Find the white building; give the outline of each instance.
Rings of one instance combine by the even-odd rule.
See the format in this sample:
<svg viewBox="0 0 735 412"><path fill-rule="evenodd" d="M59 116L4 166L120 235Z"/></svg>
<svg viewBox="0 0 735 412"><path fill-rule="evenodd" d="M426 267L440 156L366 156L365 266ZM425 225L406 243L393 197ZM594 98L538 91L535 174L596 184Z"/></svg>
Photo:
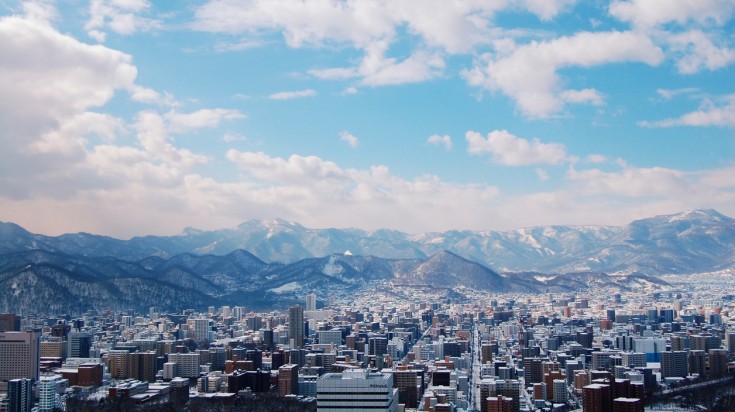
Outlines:
<svg viewBox="0 0 735 412"><path fill-rule="evenodd" d="M168 358L169 362L176 363L176 377L194 378L199 376L200 368L200 355L197 353L169 353Z"/></svg>
<svg viewBox="0 0 735 412"><path fill-rule="evenodd" d="M38 385L39 395L38 411L50 411L62 409L62 401L61 396L65 391L68 385L68 380L63 378L61 375L46 375L41 377Z"/></svg>
<svg viewBox="0 0 735 412"><path fill-rule="evenodd" d="M358 369L345 371L342 373L326 373L317 380L317 412L342 412L372 410L377 410L389 412L396 412L398 405L398 389L393 387L393 374L371 373L367 370Z"/></svg>

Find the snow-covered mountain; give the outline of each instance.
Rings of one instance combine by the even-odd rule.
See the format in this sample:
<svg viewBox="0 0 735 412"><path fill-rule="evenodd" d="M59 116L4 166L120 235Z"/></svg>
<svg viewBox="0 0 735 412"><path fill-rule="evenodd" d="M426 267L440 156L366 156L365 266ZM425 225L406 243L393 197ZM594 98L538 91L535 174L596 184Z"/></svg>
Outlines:
<svg viewBox="0 0 735 412"><path fill-rule="evenodd" d="M346 250L358 256L373 256L390 259L425 259L444 250L498 271L559 273L576 272L638 272L650 275L669 273L687 273L711 271L735 267L735 220L712 210L695 210L682 213L639 220L624 226L544 226L500 232L486 231L451 231L436 233L411 234L390 230L367 231L356 229L308 229L296 223L280 220L250 221L231 229L204 231L189 228L176 236L149 236L123 240L81 233L51 237L32 234L11 223L0 223L0 253L34 249L90 256L111 256L126 260L137 260L153 256L166 258L184 253L226 255L240 249L246 250L266 262L292 263L304 259L343 254Z"/></svg>

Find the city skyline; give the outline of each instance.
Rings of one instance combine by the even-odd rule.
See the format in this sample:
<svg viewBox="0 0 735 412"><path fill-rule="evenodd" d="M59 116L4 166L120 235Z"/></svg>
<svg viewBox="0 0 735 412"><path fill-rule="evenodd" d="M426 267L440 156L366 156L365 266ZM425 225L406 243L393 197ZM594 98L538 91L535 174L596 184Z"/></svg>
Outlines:
<svg viewBox="0 0 735 412"><path fill-rule="evenodd" d="M504 230L551 224L623 225L635 219L708 207L735 216L735 110L733 1L670 2L620 1L585 3L573 1L405 2L267 2L223 0L156 3L141 1L92 2L12 1L0 5L0 89L6 98L0 109L4 134L0 142L0 221L15 222L34 232L53 235L82 231L125 238L137 235L178 233L185 227L212 229L232 227L247 220L281 218L312 227L388 228L414 233L453 229Z"/></svg>

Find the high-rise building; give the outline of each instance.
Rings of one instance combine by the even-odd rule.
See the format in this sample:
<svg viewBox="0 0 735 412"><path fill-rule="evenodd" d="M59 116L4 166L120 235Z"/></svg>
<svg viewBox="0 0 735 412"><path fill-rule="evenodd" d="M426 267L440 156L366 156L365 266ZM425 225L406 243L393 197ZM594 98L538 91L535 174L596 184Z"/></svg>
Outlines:
<svg viewBox="0 0 735 412"><path fill-rule="evenodd" d="M613 412L644 412L644 404L643 400L636 398L629 398L621 397L613 400Z"/></svg>
<svg viewBox="0 0 735 412"><path fill-rule="evenodd" d="M61 375L51 375L49 376L42 376L38 385L39 398L38 407L38 411L46 412L62 410L62 401L60 395L64 393L68 385L68 380L64 379Z"/></svg>
<svg viewBox="0 0 735 412"><path fill-rule="evenodd" d="M504 397L512 400L512 412L520 412L521 385L519 380L509 380L499 379L495 380L491 379L483 379L480 384L480 392L481 400L485 400L489 397L496 397L500 395ZM488 403L481 401L481 409L487 407Z"/></svg>
<svg viewBox="0 0 735 412"><path fill-rule="evenodd" d="M298 386L298 376L299 366L295 364L286 364L278 368L278 390L279 396L283 397L287 395L297 394Z"/></svg>
<svg viewBox="0 0 735 412"><path fill-rule="evenodd" d="M67 339L67 357L72 358L86 358L90 357L89 352L92 342L92 335L86 332L79 332L73 331L68 334Z"/></svg>
<svg viewBox="0 0 735 412"><path fill-rule="evenodd" d="M555 379L553 382L553 394L552 399L553 403L557 403L566 404L568 397L567 384L566 380L562 379Z"/></svg>
<svg viewBox="0 0 735 412"><path fill-rule="evenodd" d="M539 383L543 382L543 359L534 357L532 358L526 358L523 360L524 368L524 372L525 380L526 384Z"/></svg>
<svg viewBox="0 0 735 412"><path fill-rule="evenodd" d="M7 381L13 379L29 379L38 380L39 376L39 357L40 351L39 336L33 332L5 332L0 334L0 381Z"/></svg>
<svg viewBox="0 0 735 412"><path fill-rule="evenodd" d="M157 369L156 366L157 357L155 352L152 351L148 352L142 352L132 353L130 356L130 370L129 374L131 378L137 379L141 381L146 381L151 382L155 381Z"/></svg>
<svg viewBox="0 0 735 412"><path fill-rule="evenodd" d="M591 384L583 387L583 408L584 412L612 412L612 392L609 385L601 384Z"/></svg>
<svg viewBox="0 0 735 412"><path fill-rule="evenodd" d="M513 412L513 399L502 395L494 396L485 398L486 410L488 412Z"/></svg>
<svg viewBox="0 0 735 412"><path fill-rule="evenodd" d="M199 376L200 364L200 355L197 353L170 353L168 356L169 363L175 363L176 365L175 369L177 377L194 378Z"/></svg>
<svg viewBox="0 0 735 412"><path fill-rule="evenodd" d="M0 332L20 331L21 325L21 317L15 314L11 313L0 314Z"/></svg>
<svg viewBox="0 0 735 412"><path fill-rule="evenodd" d="M728 370L727 351L726 349L710 349L708 354L709 366L708 377L712 379L721 378L726 376Z"/></svg>
<svg viewBox="0 0 735 412"><path fill-rule="evenodd" d="M686 377L688 373L688 359L686 351L667 351L661 353L661 374L663 378L672 377Z"/></svg>
<svg viewBox="0 0 735 412"><path fill-rule="evenodd" d="M296 305L288 309L288 316L289 326L288 324L289 339L291 342L291 347L299 349L304 347L304 316L303 309L300 305Z"/></svg>
<svg viewBox="0 0 735 412"><path fill-rule="evenodd" d="M8 412L31 412L34 403L33 396L33 380L25 378L20 379L12 379L8 381L7 395L9 400L9 405Z"/></svg>
<svg viewBox="0 0 735 412"><path fill-rule="evenodd" d="M690 374L697 374L701 378L706 377L706 360L707 354L702 350L690 350L688 353L688 370Z"/></svg>
<svg viewBox="0 0 735 412"><path fill-rule="evenodd" d="M316 310L316 295L312 293L306 296L306 310L308 311L312 311Z"/></svg>
<svg viewBox="0 0 735 412"><path fill-rule="evenodd" d="M377 410L388 412L396 412L398 405L398 389L393 387L393 378L391 374L371 373L366 370L360 369L356 370L347 370L341 373L328 373L321 376L317 381L317 412L338 411L346 411Z"/></svg>
<svg viewBox="0 0 735 412"><path fill-rule="evenodd" d="M108 367L109 372L112 378L117 379L122 379L129 378L130 376L131 353L127 350L117 349L119 350L111 350L107 353Z"/></svg>
<svg viewBox="0 0 735 412"><path fill-rule="evenodd" d="M419 376L423 376L423 371L411 369L392 370L394 387L398 389L399 403L404 405L408 408L414 409L418 407L418 403L420 386L418 383Z"/></svg>
<svg viewBox="0 0 735 412"><path fill-rule="evenodd" d="M189 320L190 328L194 329L193 330L193 338L197 341L209 340L210 320L205 318L198 318Z"/></svg>

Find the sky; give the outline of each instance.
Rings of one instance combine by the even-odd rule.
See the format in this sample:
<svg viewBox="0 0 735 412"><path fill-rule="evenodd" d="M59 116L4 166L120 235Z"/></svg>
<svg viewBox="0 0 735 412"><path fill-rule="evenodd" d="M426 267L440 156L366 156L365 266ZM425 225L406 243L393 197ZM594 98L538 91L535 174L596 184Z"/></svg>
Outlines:
<svg viewBox="0 0 735 412"><path fill-rule="evenodd" d="M0 221L16 223L33 232L52 235L86 232L124 238L140 235L174 235L189 227L208 230L233 227L252 219L286 219L313 228L387 228L413 233L450 230L504 230L543 225L622 225L636 219L708 207L735 217L735 0L465 0L183 0L179 1L111 0L10 1L0 2Z"/></svg>

